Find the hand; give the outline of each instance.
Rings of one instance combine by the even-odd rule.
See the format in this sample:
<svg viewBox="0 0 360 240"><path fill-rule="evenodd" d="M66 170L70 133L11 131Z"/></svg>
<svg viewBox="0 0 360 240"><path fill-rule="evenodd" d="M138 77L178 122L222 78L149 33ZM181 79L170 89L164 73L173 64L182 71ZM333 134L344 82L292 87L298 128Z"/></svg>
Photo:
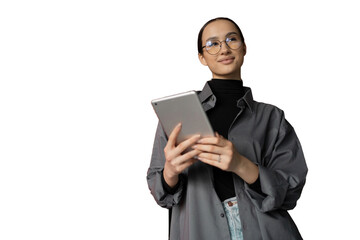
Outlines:
<svg viewBox="0 0 360 240"><path fill-rule="evenodd" d="M178 181L178 175L187 168L197 161L193 158L201 152L198 150L193 150L186 153L182 154L184 151L195 143L200 139L200 135L196 135L182 142L176 146L176 140L181 130L181 124L178 124L174 129L170 135L167 144L164 149L165 157L166 161L164 167L164 178L166 182L170 187L174 187Z"/></svg>
<svg viewBox="0 0 360 240"><path fill-rule="evenodd" d="M201 139L197 142L198 144L193 146L193 148L202 151L198 156L198 159L205 163L219 168L225 171L229 171L233 172L241 163L241 156L236 150L231 142L221 136L217 132L215 137L210 137Z"/></svg>
<svg viewBox="0 0 360 240"><path fill-rule="evenodd" d="M228 171L236 173L239 176L245 181L250 184L256 181L258 177L259 173L258 166L245 157L238 153L233 144L228 140L216 133L216 137L201 138L192 148L202 151L198 156L198 160L210 165L217 167L225 171Z"/></svg>

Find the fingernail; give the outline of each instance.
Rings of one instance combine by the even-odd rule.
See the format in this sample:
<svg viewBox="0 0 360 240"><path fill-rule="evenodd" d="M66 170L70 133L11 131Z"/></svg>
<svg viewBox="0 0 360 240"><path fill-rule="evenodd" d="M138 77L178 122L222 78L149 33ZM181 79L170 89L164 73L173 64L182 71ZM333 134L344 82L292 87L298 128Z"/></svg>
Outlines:
<svg viewBox="0 0 360 240"><path fill-rule="evenodd" d="M193 145L192 148L196 149L197 147L197 145Z"/></svg>

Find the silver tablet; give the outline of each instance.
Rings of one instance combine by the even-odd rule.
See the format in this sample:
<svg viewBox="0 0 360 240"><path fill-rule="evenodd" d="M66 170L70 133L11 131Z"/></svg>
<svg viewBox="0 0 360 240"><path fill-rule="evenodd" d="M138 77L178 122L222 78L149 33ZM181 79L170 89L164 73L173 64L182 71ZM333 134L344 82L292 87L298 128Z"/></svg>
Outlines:
<svg viewBox="0 0 360 240"><path fill-rule="evenodd" d="M199 134L203 137L214 136L213 130L205 112L195 91L191 91L182 93L161 98L152 100L151 103L168 138L174 128L178 123L182 123L182 128L180 133L177 139L177 144L185 140L194 135Z"/></svg>

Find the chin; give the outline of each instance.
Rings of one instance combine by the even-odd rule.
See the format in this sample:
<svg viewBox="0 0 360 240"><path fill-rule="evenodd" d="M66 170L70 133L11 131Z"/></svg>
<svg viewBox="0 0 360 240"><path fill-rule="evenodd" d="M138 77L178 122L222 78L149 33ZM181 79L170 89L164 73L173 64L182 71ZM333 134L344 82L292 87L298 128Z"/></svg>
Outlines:
<svg viewBox="0 0 360 240"><path fill-rule="evenodd" d="M226 65L209 67L211 71L213 74L214 78L232 78L232 79L241 77L240 76L240 68L242 67L237 64L232 64L234 65ZM235 76L237 77L234 77Z"/></svg>
<svg viewBox="0 0 360 240"><path fill-rule="evenodd" d="M220 76L230 78L236 78L235 76L237 76L237 78L240 76L240 71L222 71L224 72L220 72L214 73L218 76Z"/></svg>

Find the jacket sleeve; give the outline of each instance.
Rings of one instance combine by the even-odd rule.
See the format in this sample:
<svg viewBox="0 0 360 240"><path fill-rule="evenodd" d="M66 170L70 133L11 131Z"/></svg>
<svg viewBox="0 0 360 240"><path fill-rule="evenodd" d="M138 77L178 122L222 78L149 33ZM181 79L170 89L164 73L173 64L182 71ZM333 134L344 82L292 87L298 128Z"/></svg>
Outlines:
<svg viewBox="0 0 360 240"><path fill-rule="evenodd" d="M181 174L180 174L178 183L175 191L171 192L167 191L162 179L162 176L165 162L164 149L167 143L167 137L160 124L158 124L153 147L150 166L147 173L147 180L148 186L155 200L160 207L170 208L175 205L179 204L184 191L185 185L185 177Z"/></svg>
<svg viewBox="0 0 360 240"><path fill-rule="evenodd" d="M305 184L306 176L308 171L302 149L299 141L294 129L286 120L283 113L282 113L278 132L270 151L269 155L264 158L263 164L258 164L261 192L256 191L247 184L245 184L245 191L257 209L263 212L266 212L279 209L288 210L293 209L296 205L297 200L299 199L303 188Z"/></svg>

